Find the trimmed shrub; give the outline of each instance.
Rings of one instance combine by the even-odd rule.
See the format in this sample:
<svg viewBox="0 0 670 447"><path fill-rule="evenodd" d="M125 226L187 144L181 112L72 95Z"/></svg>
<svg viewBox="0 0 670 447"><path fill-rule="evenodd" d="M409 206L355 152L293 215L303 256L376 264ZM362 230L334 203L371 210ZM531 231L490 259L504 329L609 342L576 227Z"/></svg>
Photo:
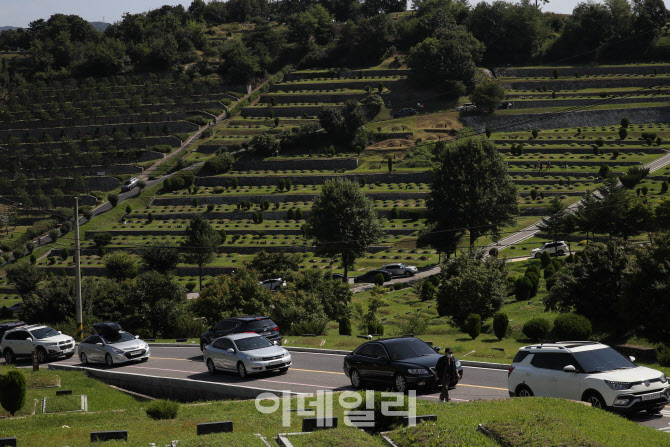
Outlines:
<svg viewBox="0 0 670 447"><path fill-rule="evenodd" d="M375 275L374 282L374 284L381 286L383 285L385 281L382 273L377 273L379 274Z"/></svg>
<svg viewBox="0 0 670 447"><path fill-rule="evenodd" d="M553 264L550 264L545 268L544 273L544 279L547 280L554 276L556 270Z"/></svg>
<svg viewBox="0 0 670 447"><path fill-rule="evenodd" d="M372 322L368 324L368 334L376 334L383 335L384 333L384 325L379 322Z"/></svg>
<svg viewBox="0 0 670 447"><path fill-rule="evenodd" d="M114 207L118 204L119 197L118 194L114 193L111 193L107 195L107 198L113 208Z"/></svg>
<svg viewBox="0 0 670 447"><path fill-rule="evenodd" d="M524 276L517 279L515 283L515 296L516 300L521 301L525 301L530 299L531 293L533 288L533 284L529 278Z"/></svg>
<svg viewBox="0 0 670 447"><path fill-rule="evenodd" d="M148 223L152 223L154 218L153 219L153 215L150 211L147 216L147 219Z"/></svg>
<svg viewBox="0 0 670 447"><path fill-rule="evenodd" d="M470 314L466 319L464 325L464 331L474 340L480 335L481 331L481 316L478 314Z"/></svg>
<svg viewBox="0 0 670 447"><path fill-rule="evenodd" d="M31 254L30 259L30 263L34 265L36 264L36 260L37 260L36 256L33 254Z"/></svg>
<svg viewBox="0 0 670 447"><path fill-rule="evenodd" d="M592 331L592 326L589 320L585 316L574 314L561 314L554 320L553 331L553 336L558 340L587 340Z"/></svg>
<svg viewBox="0 0 670 447"><path fill-rule="evenodd" d="M545 269L547 266L551 264L551 258L548 252L544 251L546 252L542 253L540 260L541 262L541 268Z"/></svg>
<svg viewBox="0 0 670 447"><path fill-rule="evenodd" d="M435 286L429 281L423 281L421 285L420 298L423 301L427 301L433 299L436 289L435 291Z"/></svg>
<svg viewBox="0 0 670 447"><path fill-rule="evenodd" d="M24 374L18 371L9 371L7 374L0 376L0 405L13 416L18 411L22 409L25 404L26 392L26 382Z"/></svg>
<svg viewBox="0 0 670 447"><path fill-rule="evenodd" d="M207 212L212 212L214 210L215 206L214 204L208 204L207 207Z"/></svg>
<svg viewBox="0 0 670 447"><path fill-rule="evenodd" d="M621 121L621 127L624 128L628 128L629 126L629 119L627 117L623 117Z"/></svg>
<svg viewBox="0 0 670 447"><path fill-rule="evenodd" d="M491 257L497 258L499 254L499 250L498 249L494 247L495 248L491 248L488 253Z"/></svg>
<svg viewBox="0 0 670 447"><path fill-rule="evenodd" d="M12 254L15 260L22 258L24 256L25 252L23 248L18 248L14 250L13 249Z"/></svg>
<svg viewBox="0 0 670 447"><path fill-rule="evenodd" d="M663 181L661 185L661 191L660 189L661 194L666 194L669 188L668 183L667 181Z"/></svg>
<svg viewBox="0 0 670 447"><path fill-rule="evenodd" d="M126 214L130 214L132 212L132 208L130 204L127 205L125 210Z"/></svg>
<svg viewBox="0 0 670 447"><path fill-rule="evenodd" d="M193 207L197 207L199 206L199 202L197 197L193 199L192 205Z"/></svg>
<svg viewBox="0 0 670 447"><path fill-rule="evenodd" d="M390 214L390 218L393 219L399 219L399 217L400 217L398 208L395 206L394 206L391 211Z"/></svg>
<svg viewBox="0 0 670 447"><path fill-rule="evenodd" d="M504 338L507 332L509 324L509 319L507 315L503 312L499 312L494 315L493 324L494 333L496 337L500 340Z"/></svg>
<svg viewBox="0 0 670 447"><path fill-rule="evenodd" d="M146 411L147 415L151 418L155 420L168 419L175 419L177 415L179 409L179 405L177 402L164 400L157 400L152 402L147 406Z"/></svg>
<svg viewBox="0 0 670 447"><path fill-rule="evenodd" d="M549 333L550 329L550 325L549 321L543 318L533 318L525 323L522 328L522 333L529 339L541 341L546 338Z"/></svg>
<svg viewBox="0 0 670 447"><path fill-rule="evenodd" d="M346 317L343 318L338 321L339 327L339 335L351 336L352 334L352 326L350 318Z"/></svg>

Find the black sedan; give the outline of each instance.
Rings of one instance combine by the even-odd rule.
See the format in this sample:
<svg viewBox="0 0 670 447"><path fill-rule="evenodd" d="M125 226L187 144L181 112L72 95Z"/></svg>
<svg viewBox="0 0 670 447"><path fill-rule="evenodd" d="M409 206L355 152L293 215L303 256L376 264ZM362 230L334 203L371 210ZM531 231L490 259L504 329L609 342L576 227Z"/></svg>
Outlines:
<svg viewBox="0 0 670 447"><path fill-rule="evenodd" d="M281 345L283 338L276 323L274 323L268 316L255 315L249 316L232 317L220 321L206 332L201 335L200 340L200 345L201 351L214 340L223 336L239 333L256 333L262 336L275 345Z"/></svg>
<svg viewBox="0 0 670 447"><path fill-rule="evenodd" d="M354 283L374 283L376 278L379 273L384 277L384 282L391 280L393 278L393 274L387 270L380 269L378 270L373 270L369 271L362 275L358 276L354 278Z"/></svg>
<svg viewBox="0 0 670 447"><path fill-rule="evenodd" d="M344 373L349 377L354 388L363 388L367 382L372 382L392 385L397 392L405 392L411 388L427 387L431 389L435 387L435 368L441 355L436 352L439 348L434 349L420 339L413 337L400 337L377 340L365 343L344 358ZM458 378L450 383L450 387L454 387L463 376L463 370L459 361L454 358L458 373Z"/></svg>

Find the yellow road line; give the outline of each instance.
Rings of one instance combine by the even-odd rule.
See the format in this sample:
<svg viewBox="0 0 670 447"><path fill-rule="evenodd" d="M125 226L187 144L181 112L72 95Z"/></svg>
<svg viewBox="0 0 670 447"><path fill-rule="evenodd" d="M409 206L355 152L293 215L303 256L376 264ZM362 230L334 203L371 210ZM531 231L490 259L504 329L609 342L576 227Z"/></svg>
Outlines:
<svg viewBox="0 0 670 447"><path fill-rule="evenodd" d="M465 384L459 383L457 386L473 387L480 388L496 390L508 391L508 389L507 388L503 388L484 386L475 385Z"/></svg>

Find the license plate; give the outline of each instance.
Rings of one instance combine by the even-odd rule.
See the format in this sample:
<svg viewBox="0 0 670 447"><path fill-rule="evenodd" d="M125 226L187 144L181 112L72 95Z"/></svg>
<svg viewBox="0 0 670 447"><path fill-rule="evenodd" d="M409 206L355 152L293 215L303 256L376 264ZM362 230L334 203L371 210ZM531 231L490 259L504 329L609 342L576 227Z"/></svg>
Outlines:
<svg viewBox="0 0 670 447"><path fill-rule="evenodd" d="M279 360L281 361L273 361L268 364L271 366L278 365L283 363L283 361Z"/></svg>
<svg viewBox="0 0 670 447"><path fill-rule="evenodd" d="M662 393L658 392L660 393L655 393L644 395L641 396L642 401L654 400L660 398Z"/></svg>
<svg viewBox="0 0 670 447"><path fill-rule="evenodd" d="M129 353L132 355L139 355L143 352L140 350L136 350L138 351L133 351Z"/></svg>

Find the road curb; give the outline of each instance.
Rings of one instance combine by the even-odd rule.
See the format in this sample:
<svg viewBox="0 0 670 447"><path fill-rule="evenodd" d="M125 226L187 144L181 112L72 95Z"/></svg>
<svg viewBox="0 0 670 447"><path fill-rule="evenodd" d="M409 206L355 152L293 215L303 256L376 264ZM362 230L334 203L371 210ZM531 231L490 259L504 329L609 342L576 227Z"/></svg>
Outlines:
<svg viewBox="0 0 670 447"><path fill-rule="evenodd" d="M337 355L348 355L353 351L345 350L341 350L317 348L292 346L281 346L290 352L296 352L322 354ZM492 369L508 370L509 364L463 360L459 360L463 366ZM150 346L159 347L198 347L198 344L174 343L150 343Z"/></svg>

